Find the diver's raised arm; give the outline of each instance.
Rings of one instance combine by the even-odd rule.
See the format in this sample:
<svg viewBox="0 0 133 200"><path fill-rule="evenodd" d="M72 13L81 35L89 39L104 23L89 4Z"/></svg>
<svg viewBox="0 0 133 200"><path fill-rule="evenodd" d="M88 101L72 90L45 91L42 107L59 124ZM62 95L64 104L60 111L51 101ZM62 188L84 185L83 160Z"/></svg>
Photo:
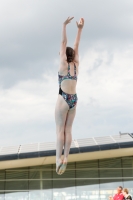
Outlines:
<svg viewBox="0 0 133 200"><path fill-rule="evenodd" d="M74 44L75 58L75 59L78 63L78 49L80 41L82 31L84 24L84 20L82 17L79 22L80 23L76 22L78 29L76 37Z"/></svg>
<svg viewBox="0 0 133 200"><path fill-rule="evenodd" d="M68 17L63 24L62 29L61 43L60 51L60 55L65 54L66 50L67 40L66 27L67 24L71 22L71 20L75 17Z"/></svg>

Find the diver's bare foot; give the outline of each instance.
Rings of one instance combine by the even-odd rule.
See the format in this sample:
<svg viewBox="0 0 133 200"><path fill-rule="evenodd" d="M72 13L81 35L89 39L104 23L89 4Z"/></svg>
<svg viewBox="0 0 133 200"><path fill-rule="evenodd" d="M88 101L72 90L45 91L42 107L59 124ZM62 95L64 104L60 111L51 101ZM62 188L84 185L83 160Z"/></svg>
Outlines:
<svg viewBox="0 0 133 200"><path fill-rule="evenodd" d="M65 157L63 160L63 164L61 166L59 170L59 174L61 175L65 172L67 165L67 159Z"/></svg>
<svg viewBox="0 0 133 200"><path fill-rule="evenodd" d="M60 158L58 159L56 159L56 172L59 176L60 175L59 170L61 166L63 163L62 159Z"/></svg>

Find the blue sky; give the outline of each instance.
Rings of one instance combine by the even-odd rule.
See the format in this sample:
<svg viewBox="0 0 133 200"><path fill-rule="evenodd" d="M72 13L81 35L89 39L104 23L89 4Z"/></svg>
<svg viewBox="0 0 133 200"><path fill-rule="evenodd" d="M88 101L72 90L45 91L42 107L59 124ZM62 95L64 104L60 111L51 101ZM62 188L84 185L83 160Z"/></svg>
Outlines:
<svg viewBox="0 0 133 200"><path fill-rule="evenodd" d="M62 22L69 16L74 16L73 22L67 26L68 46L73 46L77 30L76 23L81 17L84 17L85 23L80 45L80 62L78 82L77 88L78 100L77 112L73 127L73 139L84 138L117 134L120 132L133 132L133 80L132 76L133 72L133 0L92 0L71 0L70 2L58 0L55 1L51 0L11 0L1 0L0 13L0 24L1 28L0 35L0 42L1 46L0 53L0 146L21 144L28 143L55 141L56 139L54 113L55 105L58 93L58 79L57 75L59 62L59 52Z"/></svg>

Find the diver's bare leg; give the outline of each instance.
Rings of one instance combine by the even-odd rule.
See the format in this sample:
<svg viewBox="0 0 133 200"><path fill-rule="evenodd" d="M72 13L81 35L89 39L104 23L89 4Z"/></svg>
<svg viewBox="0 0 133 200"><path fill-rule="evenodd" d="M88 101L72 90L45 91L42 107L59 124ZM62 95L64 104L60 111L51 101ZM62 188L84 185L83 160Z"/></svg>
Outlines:
<svg viewBox="0 0 133 200"><path fill-rule="evenodd" d="M63 165L61 166L59 171L61 174L64 173L65 169L66 171L67 161L71 145L72 139L72 125L75 117L76 111L76 107L72 108L74 109L70 109L67 115L67 117L65 127L65 139L64 137L65 141L64 150L64 154Z"/></svg>
<svg viewBox="0 0 133 200"><path fill-rule="evenodd" d="M56 170L58 174L60 167L62 163L62 158L61 160L62 152L63 148L65 139L64 135L66 120L69 107L68 106L66 102L61 95L59 95L57 101L55 111L56 130L57 139L56 144Z"/></svg>

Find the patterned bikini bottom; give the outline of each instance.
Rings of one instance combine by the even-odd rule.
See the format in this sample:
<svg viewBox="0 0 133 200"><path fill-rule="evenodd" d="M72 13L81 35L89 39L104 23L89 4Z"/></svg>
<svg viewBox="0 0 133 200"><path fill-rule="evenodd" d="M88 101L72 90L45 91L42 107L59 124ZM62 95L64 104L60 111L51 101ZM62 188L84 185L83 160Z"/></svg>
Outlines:
<svg viewBox="0 0 133 200"><path fill-rule="evenodd" d="M61 87L60 86L59 93L62 97L63 97L67 104L68 104L69 108L70 109L74 108L74 107L77 103L78 98L77 95L78 94L68 94L62 91Z"/></svg>

